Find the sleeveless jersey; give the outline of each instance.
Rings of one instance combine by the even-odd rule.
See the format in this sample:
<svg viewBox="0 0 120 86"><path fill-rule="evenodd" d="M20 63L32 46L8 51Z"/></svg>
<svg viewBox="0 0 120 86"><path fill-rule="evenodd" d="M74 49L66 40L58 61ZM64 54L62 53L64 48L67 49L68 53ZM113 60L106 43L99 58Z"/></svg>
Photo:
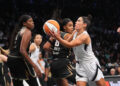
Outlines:
<svg viewBox="0 0 120 86"><path fill-rule="evenodd" d="M35 46L35 50L32 52L31 51L31 56L30 57L35 64L36 64L37 60L38 62L40 52L40 48L37 47L35 43L31 43Z"/></svg>
<svg viewBox="0 0 120 86"><path fill-rule="evenodd" d="M86 61L90 61L96 59L96 58L92 50L92 48L91 41L88 45L86 44L82 44L78 46L74 47L73 48L74 53L75 55L76 61L83 61L81 62ZM86 34L90 35L86 32L88 31L85 31L79 35L80 38L81 34ZM76 32L73 37L73 41L76 37L77 35L77 32Z"/></svg>
<svg viewBox="0 0 120 86"><path fill-rule="evenodd" d="M55 40L52 47L53 50L52 55L53 53L53 58L67 58L68 57L70 53L69 54L70 50L71 49L67 48L61 44L60 44L58 40ZM61 36L63 39L66 34L65 32L61 32Z"/></svg>
<svg viewBox="0 0 120 86"><path fill-rule="evenodd" d="M21 31L19 31L16 36L13 43L13 47L10 51L10 55L15 56L22 56L22 54L20 52L20 46L22 38L22 36L20 34ZM29 47L30 43L28 45L27 51L29 51ZM21 28L24 29L24 28L25 27Z"/></svg>
<svg viewBox="0 0 120 86"><path fill-rule="evenodd" d="M13 49L11 50L9 51L11 51L10 54L10 55L15 56L22 56L20 52L20 46L22 38L20 34L20 33L19 31L15 38L13 45Z"/></svg>

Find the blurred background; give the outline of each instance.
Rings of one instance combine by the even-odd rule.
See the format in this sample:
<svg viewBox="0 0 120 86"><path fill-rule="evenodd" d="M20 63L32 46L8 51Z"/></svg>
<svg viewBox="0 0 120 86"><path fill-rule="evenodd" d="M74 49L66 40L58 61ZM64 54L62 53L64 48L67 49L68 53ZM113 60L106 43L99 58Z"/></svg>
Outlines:
<svg viewBox="0 0 120 86"><path fill-rule="evenodd" d="M60 24L62 20L64 18L71 18L74 23L79 16L84 16L91 15L92 17L92 24L88 31L92 39L92 42L93 50L95 54L99 60L102 67L102 72L103 70L104 75L120 75L120 34L117 33L117 29L120 25L120 0L0 0L0 46L4 48L4 49L8 49L10 46L11 39L14 29L19 17L24 14L28 14L32 16L34 20L35 24L35 28L33 31L34 35L35 33L39 33L44 37L45 37L45 33L43 32L43 28L42 28L45 21L49 19L57 19ZM114 73L113 71L114 69Z"/></svg>

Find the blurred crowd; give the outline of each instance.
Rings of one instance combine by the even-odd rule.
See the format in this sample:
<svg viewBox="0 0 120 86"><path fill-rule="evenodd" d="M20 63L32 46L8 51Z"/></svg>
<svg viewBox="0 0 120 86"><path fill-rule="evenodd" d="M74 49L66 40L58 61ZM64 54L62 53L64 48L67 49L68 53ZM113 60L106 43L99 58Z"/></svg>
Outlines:
<svg viewBox="0 0 120 86"><path fill-rule="evenodd" d="M40 34L44 37L43 41L41 45L42 46L47 39L45 33L44 33L42 28L45 21L52 18L55 19L57 19L61 24L61 19L65 17L69 17L70 18L75 22L77 17L78 17L81 15L87 15L89 14L93 16L92 20L92 24L88 31L89 32L92 39L92 42L93 50L96 56L99 60L102 67L103 68L101 68L105 76L106 75L120 75L120 34L117 33L117 29L120 25L120 12L118 8L120 8L119 4L119 0L96 0L93 2L87 2L85 6L84 3L87 1L85 0L79 0L80 6L75 4L79 4L72 1L75 1L73 0L72 0L68 3L63 0L56 2L53 1L55 0L51 0L51 4L50 2L49 4L50 0L44 0L39 3L42 3L39 8L33 3L36 1L32 0L31 1L31 3L26 2L25 4L29 7L25 9L24 9L25 6L22 8L19 7L22 5L18 5L14 2L14 5L17 5L17 6L12 7L13 10L2 10L1 8L0 21L0 47L5 48L3 49L8 49L12 46L10 46L11 42L12 34L14 31L15 26L18 20L17 20L19 16L20 16L23 14L28 14L32 16L35 22L35 28L33 31L34 34L38 33ZM52 56L45 53L45 54L43 57L47 59L48 63L52 60L49 59L53 57ZM42 6L44 6L46 5L50 6L50 8L44 7L42 9ZM78 13L78 11L76 10L79 6L80 10L82 11ZM69 8L71 9L67 11L66 11L67 8ZM71 11L70 10L75 10L75 11L71 13ZM67 3L66 5L61 3ZM69 6L73 7L73 9L71 8ZM83 11L87 9L88 11ZM56 5L55 3L57 3L57 7ZM69 4L74 3L71 5ZM91 8L91 9L88 8L92 7ZM49 76L50 78L50 73ZM61 6L62 4L62 8ZM33 9L32 7L33 5Z"/></svg>

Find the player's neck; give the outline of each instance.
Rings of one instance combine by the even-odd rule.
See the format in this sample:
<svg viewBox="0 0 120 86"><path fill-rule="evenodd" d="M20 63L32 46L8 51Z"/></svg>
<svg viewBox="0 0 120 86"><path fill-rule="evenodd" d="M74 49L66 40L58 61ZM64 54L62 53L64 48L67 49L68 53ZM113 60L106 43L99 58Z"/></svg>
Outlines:
<svg viewBox="0 0 120 86"><path fill-rule="evenodd" d="M37 47L39 48L39 44L38 44L34 42Z"/></svg>
<svg viewBox="0 0 120 86"><path fill-rule="evenodd" d="M78 35L84 32L86 30L82 29L78 32Z"/></svg>

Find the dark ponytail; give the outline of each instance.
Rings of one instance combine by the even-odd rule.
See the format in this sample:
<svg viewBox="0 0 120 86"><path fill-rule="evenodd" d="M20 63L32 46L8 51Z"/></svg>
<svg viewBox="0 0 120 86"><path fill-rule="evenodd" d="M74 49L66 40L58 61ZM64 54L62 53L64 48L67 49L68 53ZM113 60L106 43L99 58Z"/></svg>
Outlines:
<svg viewBox="0 0 120 86"><path fill-rule="evenodd" d="M86 16L88 17L84 16L80 16L83 18L83 22L87 24L86 30L87 29L88 29L91 24L92 16L90 15Z"/></svg>

